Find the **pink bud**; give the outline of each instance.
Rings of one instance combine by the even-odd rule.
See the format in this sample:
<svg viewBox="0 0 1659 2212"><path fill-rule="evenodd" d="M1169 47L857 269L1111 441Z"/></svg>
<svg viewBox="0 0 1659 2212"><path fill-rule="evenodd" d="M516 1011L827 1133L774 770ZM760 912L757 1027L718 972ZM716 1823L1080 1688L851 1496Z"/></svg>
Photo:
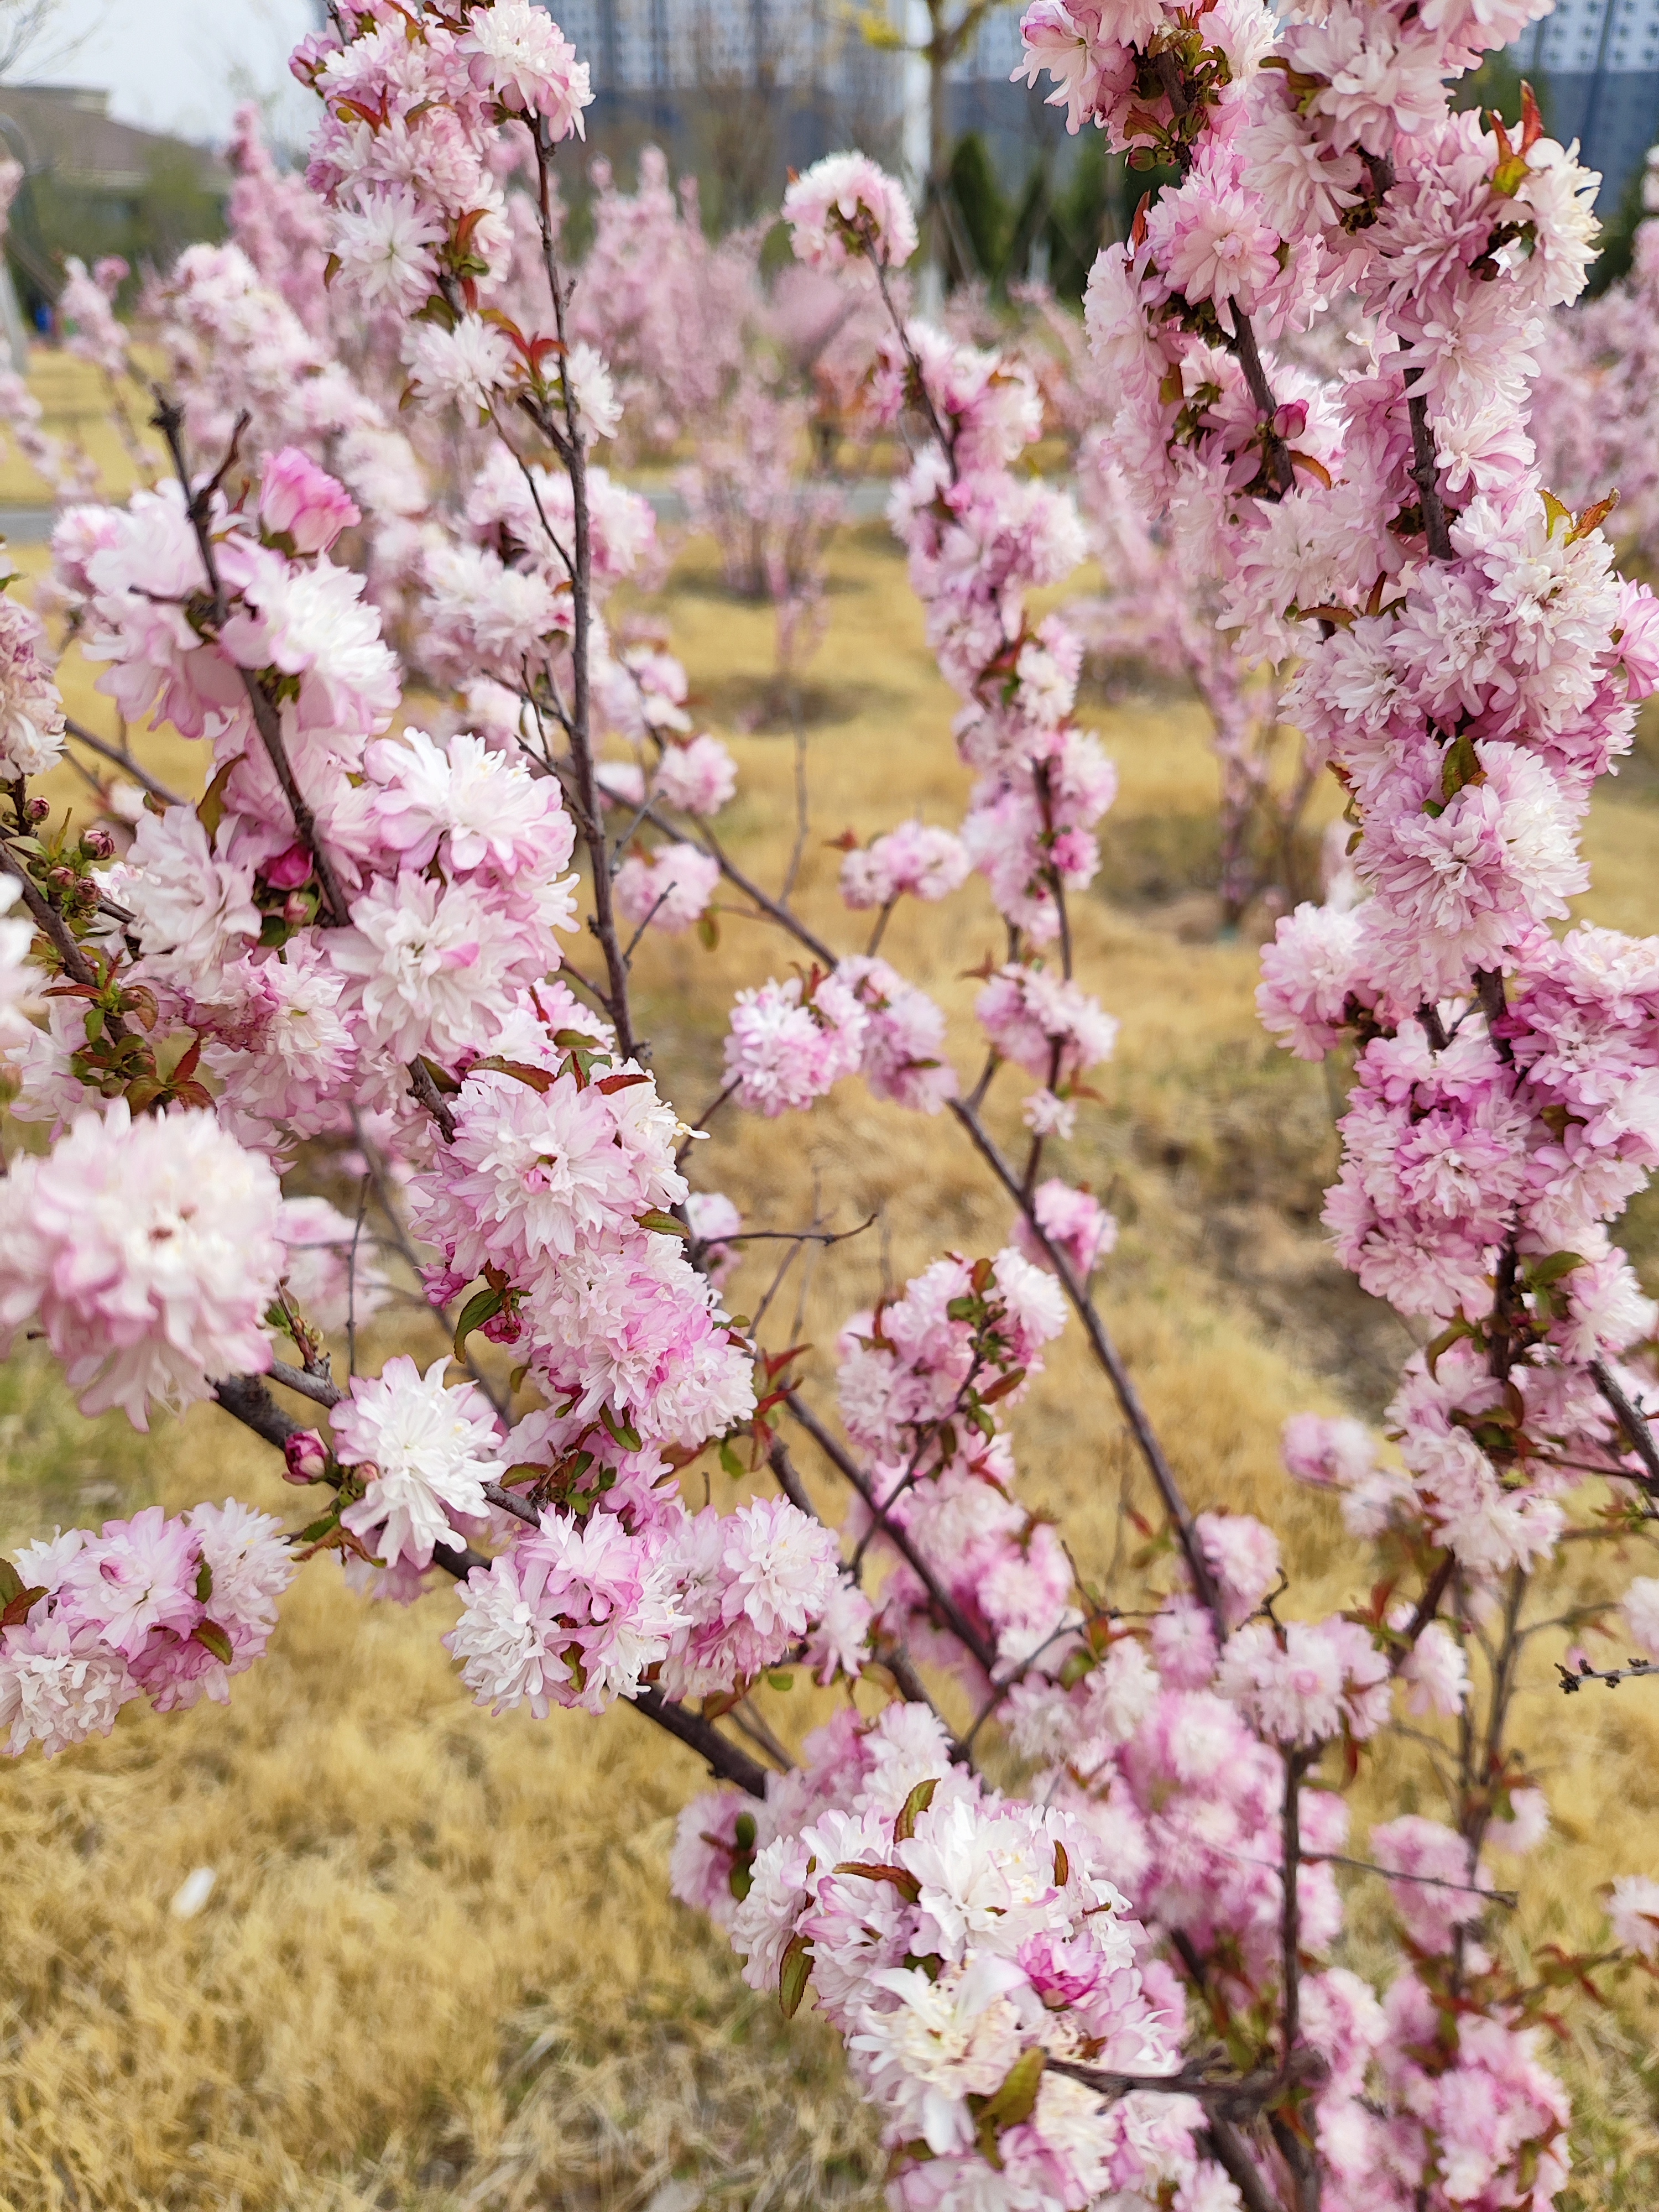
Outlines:
<svg viewBox="0 0 1659 2212"><path fill-rule="evenodd" d="M304 927L310 917L310 906L301 892L290 892L282 908L282 918L289 927L297 928Z"/></svg>
<svg viewBox="0 0 1659 2212"><path fill-rule="evenodd" d="M264 864L260 872L272 889L292 890L305 883L313 872L313 860L309 849L303 842L296 842Z"/></svg>
<svg viewBox="0 0 1659 2212"><path fill-rule="evenodd" d="M1281 404L1276 411L1273 420L1274 431L1283 439L1298 438L1305 429L1309 410L1306 402L1297 400Z"/></svg>
<svg viewBox="0 0 1659 2212"><path fill-rule="evenodd" d="M295 1485L308 1485L321 1480L328 1465L328 1455L320 1435L314 1429L298 1431L289 1437L284 1444L285 1479Z"/></svg>
<svg viewBox="0 0 1659 2212"><path fill-rule="evenodd" d="M115 849L113 839L107 831L99 828L94 828L83 833L81 842L84 851L92 860L106 860L112 857Z"/></svg>
<svg viewBox="0 0 1659 2212"><path fill-rule="evenodd" d="M299 556L326 551L343 530L362 520L360 512L342 485L296 447L283 448L266 461L262 483L259 513L265 532L272 538L286 538Z"/></svg>

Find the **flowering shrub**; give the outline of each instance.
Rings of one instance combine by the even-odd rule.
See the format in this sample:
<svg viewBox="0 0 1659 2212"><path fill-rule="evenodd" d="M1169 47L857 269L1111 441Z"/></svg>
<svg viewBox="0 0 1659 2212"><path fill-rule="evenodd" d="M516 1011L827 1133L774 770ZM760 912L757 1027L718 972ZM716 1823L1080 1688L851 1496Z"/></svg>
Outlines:
<svg viewBox="0 0 1659 2212"><path fill-rule="evenodd" d="M1659 1884L1632 1873L1613 1889L1610 1951L1523 1960L1487 1861L1537 1843L1548 1814L1512 1737L1517 1660L1565 1540L1639 1538L1659 1486L1650 1305L1607 1229L1655 1164L1659 953L1603 929L1551 930L1587 880L1578 828L1659 675L1655 603L1539 479L1523 417L1540 319L1583 283L1593 182L1538 127L1448 112L1443 83L1520 28L1527 7L1170 9L1036 0L1025 72L1171 185L1095 268L1087 325L1115 398L1109 456L1251 664L1299 664L1286 707L1347 796L1358 897L1286 916L1263 966L1263 1020L1298 1055L1354 1054L1329 1228L1361 1284L1428 1328L1388 1416L1396 1462L1356 1422L1292 1421L1287 1474L1339 1494L1364 1603L1304 1618L1271 1529L1237 1512L1191 1513L1088 1287L1115 1242L1111 1215L1043 1164L1085 1110L1118 1025L1077 973L1067 901L1095 879L1112 767L1074 718L1080 643L1029 596L1067 577L1087 543L1070 495L1024 469L1044 416L1031 367L910 319L893 282L916 240L902 192L863 156L837 156L794 181L784 210L801 261L884 319L858 404L913 448L890 504L974 782L965 818L844 842L843 904L876 918L861 951L833 946L730 860L714 825L736 781L664 644L607 621L608 593L653 566L650 510L592 461L632 396L574 318L553 169L591 98L585 64L530 0L411 9L373 0L295 53L323 107L305 198L240 149L236 245L189 252L154 293L171 385L155 394L173 478L61 516L52 594L125 717L164 719L205 755L198 805L155 789L129 842L53 827L29 787L67 741L36 625L12 611L0 686L7 767L0 1031L14 1115L41 1133L0 1188L0 1328L42 1337L88 1411L216 1404L271 1445L315 1510L290 1537L235 1504L57 1534L0 1566L0 1712L13 1753L103 1732L141 1691L163 1709L215 1696L263 1650L295 1559L333 1552L353 1585L408 1602L441 1575L460 1584L449 1651L481 1705L632 1709L698 1752L720 1786L685 1809L672 1858L675 1893L727 1928L751 1986L823 2010L884 2126L900 2207L1538 2212L1566 2183L1569 2109L1542 2043L1556 1988L1655 1958ZM956 1130L1009 1205L1000 1249L944 1255L840 1332L835 1420L719 1284L749 1231L723 1194L692 1188L696 1138L713 1113L793 1115L848 1081ZM1017 1419L1048 1345L1084 1334L1163 1504L1170 1539L1101 1589L1020 1489ZM636 1031L629 961L639 933L701 928L719 886L792 940L798 963L737 994L719 1098L688 1126ZM878 949L898 900L949 898L974 872L1007 928L975 1001L986 1060L971 1088L945 1054L944 1015ZM353 1155L453 1349L356 1373L356 1325L385 1289L342 1214L282 1188L307 1145ZM1347 1789L1401 1709L1442 1731L1447 1818L1406 1809L1355 1839ZM1340 289L1371 318L1372 352L1307 392L1272 353ZM1385 1887L1397 1955L1381 1992L1337 1960L1347 1905L1337 1868ZM843 1694L830 1722L786 1745L750 1702L800 1668ZM112 373L124 342L97 279L76 277L82 340ZM793 1454L808 1444L850 1492L839 1528L817 1514ZM986 1118L1002 1069L1024 1076L1023 1159ZM1659 1653L1659 1582L1638 1577L1621 1600L1630 1640ZM730 1511L696 1498L690 1469L775 1483ZM994 1734L1027 1778L999 1789L981 1764ZM416 676L442 710L403 720ZM344 1315L344 1387L323 1339Z"/></svg>

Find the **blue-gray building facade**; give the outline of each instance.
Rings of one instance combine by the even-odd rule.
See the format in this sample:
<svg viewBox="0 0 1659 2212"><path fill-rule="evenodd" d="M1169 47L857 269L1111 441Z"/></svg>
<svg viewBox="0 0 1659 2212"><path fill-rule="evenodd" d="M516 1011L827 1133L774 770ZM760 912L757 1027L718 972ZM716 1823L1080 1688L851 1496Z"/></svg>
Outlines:
<svg viewBox="0 0 1659 2212"><path fill-rule="evenodd" d="M1580 158L1604 178L1597 204L1606 221L1616 211L1650 147L1659 137L1659 0L1559 0L1551 15L1529 28L1512 50L1522 73L1538 80L1552 133L1565 143L1580 141Z"/></svg>

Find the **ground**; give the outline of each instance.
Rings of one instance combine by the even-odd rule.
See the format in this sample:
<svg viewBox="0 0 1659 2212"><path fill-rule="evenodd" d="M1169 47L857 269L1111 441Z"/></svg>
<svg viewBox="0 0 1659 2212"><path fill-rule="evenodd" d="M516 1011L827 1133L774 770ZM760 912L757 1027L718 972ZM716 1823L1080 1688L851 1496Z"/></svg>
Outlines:
<svg viewBox="0 0 1659 2212"><path fill-rule="evenodd" d="M322 1559L298 1578L268 1661L235 1684L233 1705L163 1719L129 1709L110 1740L0 1775L1 2206L565 2207L616 2212L866 2204L879 2198L880 2159L827 2033L744 1990L722 1941L665 1896L673 1815L702 1782L696 1761L632 1713L494 1720L469 1704L437 1639L456 1610L448 1591L402 1611L358 1601ZM1296 1613L1363 1595L1331 1516L1279 1472L1278 1428L1299 1407L1377 1415L1408 1339L1334 1267L1316 1219L1336 1152L1326 1078L1270 1048L1253 1018L1254 945L1194 936L1213 840L1214 780L1197 709L1180 698L1129 696L1093 714L1122 775L1101 878L1077 914L1080 966L1123 1030L1061 1170L1103 1193L1125 1226L1101 1299L1192 1501L1261 1511L1285 1532ZM813 1342L809 1387L827 1403L834 1334L845 1315L945 1249L994 1249L1008 1221L952 1122L907 1116L848 1083L811 1120L720 1120L696 1172L765 1226L798 1226L821 1201L840 1227L878 1212L878 1226L792 1274L773 1311ZM965 783L948 743L951 702L931 662L896 553L875 526L837 550L826 642L809 673L803 908L838 945L858 942L834 895L835 835L959 815ZM210 1407L139 1439L118 1419L82 1424L46 1371L23 1359L0 1376L0 1543L154 1499L173 1507L231 1493L294 1516L267 1455ZM1572 1941L1595 1934L1597 1884L1652 1865L1659 1778L1659 1692L1644 1685L1565 1702L1534 1645L1520 1707L1558 1821L1527 1872L1528 1924ZM792 835L795 745L769 714L771 618L724 595L707 545L683 550L664 603L703 715L733 744L742 784L722 829L738 858L775 885ZM1121 1499L1147 1505L1118 1417L1072 1332L1018 1418L1016 1442L1027 1492L1057 1510L1090 1573L1122 1572ZM638 958L641 1007L663 1080L684 1110L713 1097L730 992L789 969L791 945L769 927L726 914L719 947L647 944ZM1614 2013L1575 2018L1564 2062L1581 2100L1582 2212L1655 2203L1653 2086L1638 2063L1652 2014L1634 1990ZM989 906L972 890L945 908L902 912L883 948L950 1008L957 1064L971 1064L970 970L999 941ZM1649 853L1659 817L1640 775L1626 779L1591 821L1595 917L1633 930L1659 926ZM1353 1962L1379 1963L1377 1903L1356 1876ZM168 1903L198 1866L217 1875L206 1909L180 1920ZM196 773L191 749L162 736L144 754L181 787ZM752 1313L775 1266L776 1247L733 1282L734 1304ZM1422 1777L1389 1747L1390 1804L1410 1810ZM70 666L71 711L112 727L83 670ZM798 1689L771 1702L787 1731L829 1705ZM1013 1137L1018 1087L991 1115Z"/></svg>

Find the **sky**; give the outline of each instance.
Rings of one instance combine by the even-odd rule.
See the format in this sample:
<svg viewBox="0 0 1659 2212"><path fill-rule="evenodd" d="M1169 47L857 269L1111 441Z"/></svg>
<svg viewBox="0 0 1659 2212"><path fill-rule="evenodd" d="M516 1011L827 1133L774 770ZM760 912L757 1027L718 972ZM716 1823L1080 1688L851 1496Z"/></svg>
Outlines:
<svg viewBox="0 0 1659 2212"><path fill-rule="evenodd" d="M108 90L112 113L122 120L204 143L224 139L235 106L248 97L272 102L273 136L295 138L309 129L314 102L287 76L287 53L317 20L311 0L59 0L50 27L16 70L15 80L83 84Z"/></svg>

